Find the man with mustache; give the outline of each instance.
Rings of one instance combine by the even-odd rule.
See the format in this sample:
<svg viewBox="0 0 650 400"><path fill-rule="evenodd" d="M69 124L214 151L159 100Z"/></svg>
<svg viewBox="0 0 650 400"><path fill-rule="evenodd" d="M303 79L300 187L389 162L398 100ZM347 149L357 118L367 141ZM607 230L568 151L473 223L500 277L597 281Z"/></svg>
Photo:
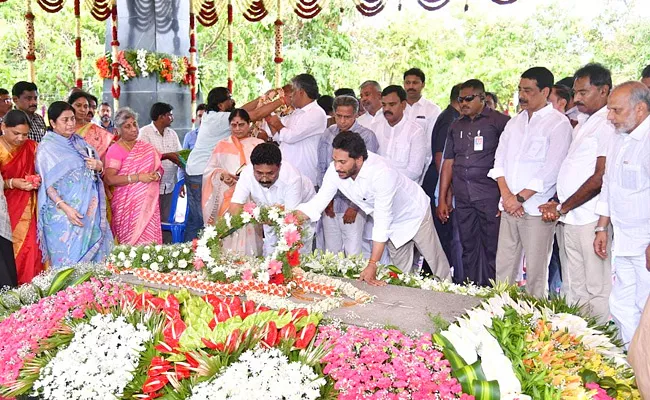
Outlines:
<svg viewBox="0 0 650 400"><path fill-rule="evenodd" d="M300 204L308 201L314 196L315 192L312 182L292 165L282 159L282 154L278 146L270 143L261 143L253 149L250 159L252 164L245 167L242 171L232 197L229 211L232 215L241 212L243 205L251 199L257 206L265 206L282 205L287 210L294 210ZM264 256L272 254L277 238L273 229L268 226L264 226ZM311 253L312 243L311 237L303 239L304 246L300 253ZM313 230L309 233L313 234Z"/></svg>
<svg viewBox="0 0 650 400"><path fill-rule="evenodd" d="M614 127L607 119L607 101L612 85L611 72L600 64L588 64L575 72L574 93L574 101L580 112L578 125L573 129L573 139L566 157L559 170L557 182L557 195L539 207L543 220L550 222L559 221L556 228L556 234L562 268L564 286L563 291L569 303L573 304L578 303L586 307L586 311L598 319L600 323L605 323L609 317L608 299L611 288L611 258L600 259L593 251L593 233L599 218L596 212L597 197L601 190L603 176L605 172L606 158L608 146L615 134Z"/></svg>
<svg viewBox="0 0 650 400"><path fill-rule="evenodd" d="M461 117L452 124L448 132L441 175L440 193L447 193L453 180L453 184L463 257L464 271L468 279L478 285L487 286L495 279L495 266L499 228L499 211L498 207L500 195L498 185L486 175L494 165L494 159L500 136L506 124L510 118L486 106L486 96L484 84L480 80L472 79L462 84L458 100L460 107ZM437 214L443 224L449 220L452 205L447 203L447 196L440 196Z"/></svg>
<svg viewBox="0 0 650 400"><path fill-rule="evenodd" d="M359 213L359 208L339 192L324 210L325 216L321 219L324 236L324 246L326 250L336 253L343 251L348 255L362 254L362 237L367 216L363 212ZM319 186L322 186L323 178L332 160L333 149L332 144L335 137L342 132L355 132L360 134L369 150L375 153L379 147L375 134L370 130L357 123L358 102L354 96L342 95L335 98L333 104L335 124L327 128L321 137L318 150Z"/></svg>
<svg viewBox="0 0 650 400"><path fill-rule="evenodd" d="M107 131L113 134L115 129L112 119L112 109L109 103L103 102L99 108L100 126Z"/></svg>
<svg viewBox="0 0 650 400"><path fill-rule="evenodd" d="M412 267L415 245L432 267L434 275L441 279L450 280L450 268L434 229L429 199L419 185L397 171L386 159L367 151L364 140L356 132L342 132L335 137L333 143L333 160L324 176L322 187L312 200L297 207L304 217L316 221L335 195L339 191L366 213L374 218L374 225L372 231L372 251L367 265L360 275L360 279L372 285L382 286L386 283L376 279L377 263L387 246L393 263L404 271L408 271Z"/></svg>
<svg viewBox="0 0 650 400"><path fill-rule="evenodd" d="M41 115L36 112L38 105L38 88L33 82L19 81L12 87L12 98L16 108L26 113L27 116L30 121L30 128L28 138L40 143L46 132L46 128L45 123Z"/></svg>
<svg viewBox="0 0 650 400"><path fill-rule="evenodd" d="M378 120L382 118L381 99L381 95L382 89L378 82L371 80L369 80L362 83L360 87L360 104L366 112L357 119L358 123L364 127L370 129L375 120Z"/></svg>
<svg viewBox="0 0 650 400"><path fill-rule="evenodd" d="M406 97L406 92L401 86L391 85L382 90L382 102L383 118L374 122L371 129L376 134L379 145L378 154L389 160L394 168L415 182L419 184L426 168L427 154L430 154L430 149L422 127L408 118L404 113L407 106Z"/></svg>
<svg viewBox="0 0 650 400"><path fill-rule="evenodd" d="M602 188L596 206L596 212L600 217L595 229L596 235L593 246L597 255L603 259L608 257L608 244L611 238L608 233L610 221L613 227L614 242L611 250L616 256L613 262L616 276L609 299L609 308L623 341L627 346L631 340L639 323L642 312L650 291L650 201L650 90L639 81L630 81L617 86L610 95L608 101L608 118L615 128L616 133L609 145Z"/></svg>
<svg viewBox="0 0 650 400"><path fill-rule="evenodd" d="M496 262L496 281L516 282L523 252L526 257L526 291L533 296L546 299L548 292L548 267L552 249L555 224L542 221L542 214L538 208L554 195L558 172L570 144L572 127L565 115L553 108L548 99L554 80L553 74L545 67L535 67L523 72L519 85L519 102L523 111L508 122L500 138L493 167L487 175L496 180L502 197L499 208L502 212L501 217Z"/></svg>

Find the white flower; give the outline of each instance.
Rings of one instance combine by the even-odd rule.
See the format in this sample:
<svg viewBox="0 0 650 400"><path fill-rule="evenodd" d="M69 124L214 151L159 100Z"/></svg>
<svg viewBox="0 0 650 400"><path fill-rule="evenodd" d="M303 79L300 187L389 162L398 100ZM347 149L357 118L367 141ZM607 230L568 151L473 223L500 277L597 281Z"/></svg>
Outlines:
<svg viewBox="0 0 650 400"><path fill-rule="evenodd" d="M173 251L171 255L173 258L177 258L180 254L181 253L177 250Z"/></svg>
<svg viewBox="0 0 650 400"><path fill-rule="evenodd" d="M120 252L117 257L120 261L124 261L126 258L126 256L124 252Z"/></svg>
<svg viewBox="0 0 650 400"><path fill-rule="evenodd" d="M246 212L243 212L241 213L242 223L246 224L250 223L252 219L252 215Z"/></svg>
<svg viewBox="0 0 650 400"><path fill-rule="evenodd" d="M147 253L143 253L142 256L142 261L144 262L148 262L146 261L150 260L150 255Z"/></svg>
<svg viewBox="0 0 650 400"><path fill-rule="evenodd" d="M156 245L154 248L154 249L156 252L160 252L162 250L162 246L160 245Z"/></svg>
<svg viewBox="0 0 650 400"><path fill-rule="evenodd" d="M183 253L185 254L189 254L190 253L190 249L186 247L183 249Z"/></svg>
<svg viewBox="0 0 650 400"><path fill-rule="evenodd" d="M225 220L226 224L228 228L232 228L232 222L231 224L232 217L230 213L225 213L223 217Z"/></svg>
<svg viewBox="0 0 650 400"><path fill-rule="evenodd" d="M215 227L211 225L209 225L204 228L203 232L202 239L205 239L206 242L211 239L217 236L217 232Z"/></svg>
<svg viewBox="0 0 650 400"><path fill-rule="evenodd" d="M132 259L136 257L137 255L137 254L134 249L131 249L130 253L129 251L129 257Z"/></svg>
<svg viewBox="0 0 650 400"><path fill-rule="evenodd" d="M189 263L185 260L180 260L178 263L178 267L182 269L183 269L187 268L188 264Z"/></svg>
<svg viewBox="0 0 650 400"><path fill-rule="evenodd" d="M159 264L156 262L154 262L150 264L149 268L153 271L158 272L159 270Z"/></svg>
<svg viewBox="0 0 650 400"><path fill-rule="evenodd" d="M263 271L259 273L258 272L257 279L260 281L264 283L268 283L270 278L269 275L270 274L266 271Z"/></svg>
<svg viewBox="0 0 650 400"><path fill-rule="evenodd" d="M132 264L131 260L128 260L128 259L124 261L124 266L125 268L129 268L133 265Z"/></svg>
<svg viewBox="0 0 650 400"><path fill-rule="evenodd" d="M164 261L164 257L160 255L158 257L157 255L157 260L158 262L162 262Z"/></svg>

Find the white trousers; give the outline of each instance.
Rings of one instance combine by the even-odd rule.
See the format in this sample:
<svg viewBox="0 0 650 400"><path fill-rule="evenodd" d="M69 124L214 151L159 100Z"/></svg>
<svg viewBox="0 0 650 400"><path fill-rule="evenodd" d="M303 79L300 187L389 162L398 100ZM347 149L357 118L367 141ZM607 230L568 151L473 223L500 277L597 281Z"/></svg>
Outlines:
<svg viewBox="0 0 650 400"><path fill-rule="evenodd" d="M345 224L343 220L343 213L336 213L334 219L324 214L320 218L324 235L324 243L325 249L331 252L336 253L344 251L347 256L353 255L362 254L362 247L364 227L366 223L366 216L362 212L358 212L354 223L350 224Z"/></svg>
<svg viewBox="0 0 650 400"><path fill-rule="evenodd" d="M609 305L611 314L620 332L621 337L627 348L632 339L639 322L650 291L650 272L646 268L646 264L645 255L637 256L615 256L613 260L615 271L615 278L609 300Z"/></svg>
<svg viewBox="0 0 650 400"><path fill-rule="evenodd" d="M366 259L370 259L372 251L372 247L373 243L372 238L372 232L374 224L374 221L371 216L368 216L364 227L362 249L363 254ZM391 260L388 251L388 246L386 246L382 255L379 261L379 263L386 265L391 264Z"/></svg>

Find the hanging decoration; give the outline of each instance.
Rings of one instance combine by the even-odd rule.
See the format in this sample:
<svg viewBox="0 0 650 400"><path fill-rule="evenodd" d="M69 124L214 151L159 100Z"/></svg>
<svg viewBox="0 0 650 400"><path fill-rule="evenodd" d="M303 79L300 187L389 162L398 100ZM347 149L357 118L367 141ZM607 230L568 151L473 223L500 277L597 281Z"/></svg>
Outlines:
<svg viewBox="0 0 650 400"><path fill-rule="evenodd" d="M517 1L518 0L491 0L495 3L500 5L504 5L511 4Z"/></svg>
<svg viewBox="0 0 650 400"><path fill-rule="evenodd" d="M369 17L376 15L384 9L387 0L355 0L357 10L363 15Z"/></svg>
<svg viewBox="0 0 650 400"><path fill-rule="evenodd" d="M281 0L277 0L277 18L274 24L275 30L275 55L274 59L275 67L275 87L277 88L281 87L281 64L283 61L282 55L283 37L283 28L282 30L283 23L281 20Z"/></svg>
<svg viewBox="0 0 650 400"><path fill-rule="evenodd" d="M32 12L31 4L31 0L27 0L27 10L25 16L26 27L27 41L27 51L26 58L28 65L28 81L33 82L36 80L35 67L34 62L36 58L35 55L35 41L34 20L35 16Z"/></svg>
<svg viewBox="0 0 650 400"><path fill-rule="evenodd" d="M325 1L321 0L295 0L294 8L294 12L301 18L306 19L311 19L318 15L322 10L323 7L320 5Z"/></svg>
<svg viewBox="0 0 650 400"><path fill-rule="evenodd" d="M45 11L49 13L56 13L60 11L63 7L64 5L64 0L37 0L38 5Z"/></svg>
<svg viewBox="0 0 650 400"><path fill-rule="evenodd" d="M197 59L195 19L194 1L190 0L189 5L190 5L189 22L189 45L190 43L188 66L187 73L189 77L191 100L191 110L192 120L196 113L197 103L196 72Z"/></svg>
<svg viewBox="0 0 650 400"><path fill-rule="evenodd" d="M233 50L232 31L234 15L232 0L228 0L227 11L227 71L227 88L231 94L233 90Z"/></svg>
<svg viewBox="0 0 650 400"><path fill-rule="evenodd" d="M250 5L244 9L243 14L244 18L250 22L259 22L268 15L268 11L266 8L263 0L255 0L250 3Z"/></svg>
<svg viewBox="0 0 650 400"><path fill-rule="evenodd" d="M120 78L118 56L119 48L117 18L117 0L112 0L111 13L111 18L112 36L111 45L112 63L111 67L112 71L112 83L111 92L113 99L113 109L116 110L119 108L119 101L121 90L119 83ZM106 62L107 66L108 62Z"/></svg>
<svg viewBox="0 0 650 400"><path fill-rule="evenodd" d="M216 10L215 2L211 0L206 1L200 1L201 6L197 18L200 24L207 27L212 26L217 23L218 19L218 14Z"/></svg>
<svg viewBox="0 0 650 400"><path fill-rule="evenodd" d="M99 21L105 21L111 16L112 10L112 4L111 0L86 0L87 5L93 18Z"/></svg>
<svg viewBox="0 0 650 400"><path fill-rule="evenodd" d="M83 83L82 60L81 37L81 7L80 0L74 0L74 10L76 26L75 51L76 60L75 83L77 88L82 88Z"/></svg>
<svg viewBox="0 0 650 400"><path fill-rule="evenodd" d="M418 0L418 4L426 10L429 11L434 11L440 9L448 4L450 0Z"/></svg>

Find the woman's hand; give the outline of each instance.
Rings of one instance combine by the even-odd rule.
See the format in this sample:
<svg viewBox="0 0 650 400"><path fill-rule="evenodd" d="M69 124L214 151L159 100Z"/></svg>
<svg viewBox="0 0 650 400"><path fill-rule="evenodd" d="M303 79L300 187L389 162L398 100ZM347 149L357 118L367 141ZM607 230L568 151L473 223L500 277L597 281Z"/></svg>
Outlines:
<svg viewBox="0 0 650 400"><path fill-rule="evenodd" d="M76 210L70 206L64 203L61 203L60 208L66 215L71 224L76 226L83 227L83 222L82 224L81 219L83 219L83 215L81 214Z"/></svg>
<svg viewBox="0 0 650 400"><path fill-rule="evenodd" d="M235 175L227 173L223 172L225 173L222 173L221 179L226 185L231 186L235 185L236 184L238 179Z"/></svg>
<svg viewBox="0 0 650 400"><path fill-rule="evenodd" d="M21 178L14 178L11 180L12 186L15 189L26 191L32 191L38 189L38 186L37 186L33 183Z"/></svg>
<svg viewBox="0 0 650 400"><path fill-rule="evenodd" d="M103 163L99 160L92 158L85 158L86 163L86 167L91 170L98 171L102 171L103 169Z"/></svg>
<svg viewBox="0 0 650 400"><path fill-rule="evenodd" d="M146 183L150 183L158 180L158 174L156 173L144 173L138 175L139 179L139 182Z"/></svg>

